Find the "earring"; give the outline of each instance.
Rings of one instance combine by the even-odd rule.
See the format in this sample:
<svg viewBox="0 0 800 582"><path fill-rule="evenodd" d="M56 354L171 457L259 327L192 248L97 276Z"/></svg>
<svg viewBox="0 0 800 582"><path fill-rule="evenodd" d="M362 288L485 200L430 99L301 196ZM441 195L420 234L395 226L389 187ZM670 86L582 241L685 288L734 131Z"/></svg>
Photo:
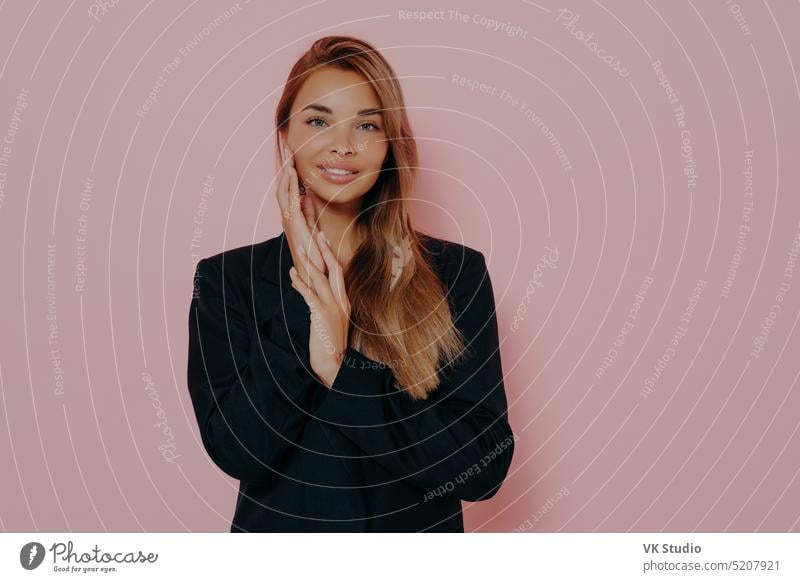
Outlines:
<svg viewBox="0 0 800 582"><path fill-rule="evenodd" d="M405 267L413 257L409 235L406 235L403 239L400 246L396 245L394 248L393 267L392 269L393 273L389 288L392 290L395 286L400 277L401 273Z"/></svg>

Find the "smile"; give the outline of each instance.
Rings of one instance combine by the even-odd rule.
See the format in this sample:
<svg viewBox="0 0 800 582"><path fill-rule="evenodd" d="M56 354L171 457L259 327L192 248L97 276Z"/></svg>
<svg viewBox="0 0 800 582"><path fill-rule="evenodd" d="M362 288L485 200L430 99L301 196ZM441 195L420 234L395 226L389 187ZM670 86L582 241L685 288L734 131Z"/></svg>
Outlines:
<svg viewBox="0 0 800 582"><path fill-rule="evenodd" d="M320 175L326 180L335 184L345 184L355 180L358 173L358 171L354 171L337 168L329 168L319 167Z"/></svg>
<svg viewBox="0 0 800 582"><path fill-rule="evenodd" d="M344 170L333 168L322 168L322 171L338 175L347 175L356 173L357 172Z"/></svg>

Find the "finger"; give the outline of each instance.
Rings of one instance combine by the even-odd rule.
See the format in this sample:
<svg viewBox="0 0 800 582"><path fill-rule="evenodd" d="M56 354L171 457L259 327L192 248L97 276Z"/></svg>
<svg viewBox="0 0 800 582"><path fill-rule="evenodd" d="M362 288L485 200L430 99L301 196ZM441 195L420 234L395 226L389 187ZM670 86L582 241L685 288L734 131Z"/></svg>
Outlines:
<svg viewBox="0 0 800 582"><path fill-rule="evenodd" d="M292 207L295 211L292 216L293 218L305 220L299 195L298 180L296 170L290 165L287 170L288 178L287 184L288 198Z"/></svg>
<svg viewBox="0 0 800 582"><path fill-rule="evenodd" d="M298 179L296 169L292 166L288 166L288 190L290 194L293 198L297 198L298 204L299 208L299 196Z"/></svg>
<svg viewBox="0 0 800 582"><path fill-rule="evenodd" d="M312 311L315 311L318 303L318 297L312 288L302 280L295 266L291 267L289 272L291 280L291 284L303 297L306 303Z"/></svg>
<svg viewBox="0 0 800 582"><path fill-rule="evenodd" d="M309 244L307 235L305 238L301 238L298 242L294 244L292 253L293 257L293 262L298 274L304 283L313 289L314 286L309 267L308 268L309 262L305 246Z"/></svg>
<svg viewBox="0 0 800 582"><path fill-rule="evenodd" d="M294 166L295 162L293 153L291 149L288 144L283 143L284 151L284 157L288 166Z"/></svg>
<svg viewBox="0 0 800 582"><path fill-rule="evenodd" d="M285 214L286 208L286 202L282 195L281 183L283 172L281 168L276 175L273 190L276 199L279 205L282 216Z"/></svg>
<svg viewBox="0 0 800 582"><path fill-rule="evenodd" d="M301 245L300 252L304 265L308 272L313 284L315 292L320 299L327 304L337 301L331 290L330 283L328 279L308 258L302 246Z"/></svg>
<svg viewBox="0 0 800 582"><path fill-rule="evenodd" d="M293 220L285 228L289 242L293 263L297 267L298 273L308 285L312 284L307 267L308 259L307 255L310 251L312 255L319 254L319 252L304 220L298 221ZM321 256L319 261L322 261Z"/></svg>
<svg viewBox="0 0 800 582"><path fill-rule="evenodd" d="M303 209L304 204L310 205L309 201L305 200L305 197L299 196L298 200L303 218L296 221L295 226L296 231L304 243L304 247L314 265L323 272L325 269L325 264L321 254L315 241L314 232L317 228L313 223L309 224Z"/></svg>
<svg viewBox="0 0 800 582"><path fill-rule="evenodd" d="M287 178L287 174L285 169L281 169L278 178L275 190L276 197L278 201L281 211L283 217L288 217L290 209L289 200L285 183Z"/></svg>
<svg viewBox="0 0 800 582"><path fill-rule="evenodd" d="M312 261L324 274L327 270L325 262L316 244L313 244L319 231L316 221L316 217L313 204L307 195L300 197L301 206L311 242L309 249L309 253Z"/></svg>
<svg viewBox="0 0 800 582"><path fill-rule="evenodd" d="M301 199L303 212L310 231L314 235L314 231L316 222L316 218L315 211L313 203L309 200L308 196L303 196Z"/></svg>
<svg viewBox="0 0 800 582"><path fill-rule="evenodd" d="M346 293L343 271L341 265L329 245L327 239L322 231L321 231L318 237L319 243L323 258L328 268L328 275L329 285L335 297L337 302L344 311L349 311L349 300Z"/></svg>
<svg viewBox="0 0 800 582"><path fill-rule="evenodd" d="M281 151L284 167L289 163L289 157L288 149L285 143L281 143Z"/></svg>
<svg viewBox="0 0 800 582"><path fill-rule="evenodd" d="M330 280L325 272L317 267L314 263L305 258L304 263L314 288L316 295L326 304L334 304L338 302L331 288Z"/></svg>
<svg viewBox="0 0 800 582"><path fill-rule="evenodd" d="M315 226L314 220L310 219L310 215L309 206L312 205L307 196L300 196L300 206L309 232L313 239Z"/></svg>
<svg viewBox="0 0 800 582"><path fill-rule="evenodd" d="M309 246L310 245L309 251L311 261L317 268L322 273L327 276L328 271L326 263L320 249L320 245L315 241L316 237L310 236ZM317 231L318 233L322 231Z"/></svg>

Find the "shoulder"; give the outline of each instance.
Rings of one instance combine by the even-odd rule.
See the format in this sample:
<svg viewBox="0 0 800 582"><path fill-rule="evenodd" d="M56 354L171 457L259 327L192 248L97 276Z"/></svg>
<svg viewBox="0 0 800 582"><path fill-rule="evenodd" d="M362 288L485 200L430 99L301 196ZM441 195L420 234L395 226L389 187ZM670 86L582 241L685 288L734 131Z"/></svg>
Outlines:
<svg viewBox="0 0 800 582"><path fill-rule="evenodd" d="M438 272L444 285L455 314L454 321L461 321L460 326L474 322L485 322L488 317L494 317L495 302L492 282L483 252L467 245L418 233L421 245L430 251L429 260Z"/></svg>
<svg viewBox="0 0 800 582"><path fill-rule="evenodd" d="M453 282L458 279L471 279L477 276L482 276L486 271L485 257L481 251L470 246L445 239L432 236L418 231L417 235L425 256L433 266L437 268L443 279L449 282Z"/></svg>
<svg viewBox="0 0 800 582"><path fill-rule="evenodd" d="M417 230L417 235L423 248L432 256L436 257L438 260L451 262L461 260L474 260L483 255L482 252L467 245L448 240L449 239L439 238Z"/></svg>
<svg viewBox="0 0 800 582"><path fill-rule="evenodd" d="M454 304L459 311L474 303L475 298L480 297L482 303L493 303L493 287L484 254L479 250L467 245L417 232L421 246L425 249L424 256L437 272Z"/></svg>
<svg viewBox="0 0 800 582"><path fill-rule="evenodd" d="M226 277L237 277L248 276L252 273L257 273L272 248L279 244L280 234L261 242L237 247L220 252L202 259L198 263L198 269L216 272L224 272Z"/></svg>

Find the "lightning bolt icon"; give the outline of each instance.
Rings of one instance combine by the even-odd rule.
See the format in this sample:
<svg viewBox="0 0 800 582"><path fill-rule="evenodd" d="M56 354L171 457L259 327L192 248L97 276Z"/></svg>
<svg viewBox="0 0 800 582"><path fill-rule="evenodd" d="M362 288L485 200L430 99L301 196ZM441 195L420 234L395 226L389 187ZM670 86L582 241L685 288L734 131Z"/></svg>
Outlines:
<svg viewBox="0 0 800 582"><path fill-rule="evenodd" d="M38 548L37 545L33 545L30 550L29 557L29 566L33 561L38 552Z"/></svg>

